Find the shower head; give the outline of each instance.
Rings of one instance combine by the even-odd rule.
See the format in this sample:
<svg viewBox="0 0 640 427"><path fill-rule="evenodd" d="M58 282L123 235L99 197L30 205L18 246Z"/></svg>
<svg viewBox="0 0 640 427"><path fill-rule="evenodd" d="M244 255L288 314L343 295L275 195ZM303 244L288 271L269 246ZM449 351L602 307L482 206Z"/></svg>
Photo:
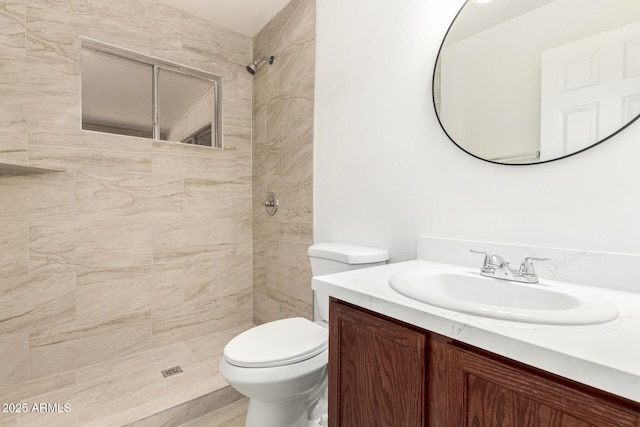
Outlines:
<svg viewBox="0 0 640 427"><path fill-rule="evenodd" d="M271 57L263 57L263 58L248 65L247 66L246 68L249 73L253 75L255 74L262 62L266 61L270 64L273 64L274 60L274 56L269 56Z"/></svg>

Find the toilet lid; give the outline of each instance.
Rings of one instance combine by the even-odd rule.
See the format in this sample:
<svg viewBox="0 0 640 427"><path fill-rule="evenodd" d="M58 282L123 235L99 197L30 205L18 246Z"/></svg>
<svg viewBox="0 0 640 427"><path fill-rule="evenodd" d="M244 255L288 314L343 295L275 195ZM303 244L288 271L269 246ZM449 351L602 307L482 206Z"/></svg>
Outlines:
<svg viewBox="0 0 640 427"><path fill-rule="evenodd" d="M328 346L328 333L327 329L303 318L298 317L279 320L267 323L248 330L233 338L224 348L224 357L228 363L242 367L272 367L286 365L306 360L319 354L326 350Z"/></svg>

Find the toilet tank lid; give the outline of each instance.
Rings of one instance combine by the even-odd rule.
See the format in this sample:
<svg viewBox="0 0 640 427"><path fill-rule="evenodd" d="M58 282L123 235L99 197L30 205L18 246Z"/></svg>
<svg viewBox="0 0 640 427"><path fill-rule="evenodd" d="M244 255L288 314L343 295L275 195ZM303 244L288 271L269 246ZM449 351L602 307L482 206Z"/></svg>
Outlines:
<svg viewBox="0 0 640 427"><path fill-rule="evenodd" d="M348 264L362 264L382 262L389 260L389 255L388 250L363 246L330 242L332 243L321 243L310 246L308 250L308 255L312 257L328 259Z"/></svg>

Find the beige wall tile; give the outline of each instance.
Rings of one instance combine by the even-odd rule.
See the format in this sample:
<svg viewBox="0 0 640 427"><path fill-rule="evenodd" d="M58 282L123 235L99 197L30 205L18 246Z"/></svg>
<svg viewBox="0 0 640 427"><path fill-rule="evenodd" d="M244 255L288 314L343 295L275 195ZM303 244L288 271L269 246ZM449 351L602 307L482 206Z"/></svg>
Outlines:
<svg viewBox="0 0 640 427"><path fill-rule="evenodd" d="M310 269L310 261L307 253L309 245L308 243L286 240L280 240L279 249L279 262L289 266L301 268L308 270Z"/></svg>
<svg viewBox="0 0 640 427"><path fill-rule="evenodd" d="M234 150L223 150L169 142L153 142L153 173L168 176L177 176L185 178L191 178L224 181L235 175L236 157Z"/></svg>
<svg viewBox="0 0 640 427"><path fill-rule="evenodd" d="M28 253L29 238L28 223L16 219L15 222L0 222L0 277L11 277L21 275L26 275L28 272Z"/></svg>
<svg viewBox="0 0 640 427"><path fill-rule="evenodd" d="M279 137L287 134L293 129L304 127L308 127L313 121L313 80L307 80L296 85L277 95L278 96L269 101L267 105L267 138Z"/></svg>
<svg viewBox="0 0 640 427"><path fill-rule="evenodd" d="M247 183L241 183L230 181L223 182L198 179L185 179L184 186L185 186L184 209L185 213L192 213L213 218L236 218L246 214L251 211L251 186Z"/></svg>
<svg viewBox="0 0 640 427"><path fill-rule="evenodd" d="M184 293L186 301L206 301L228 296L232 296L244 291L251 289L252 281L251 257L236 255L233 251L210 254L206 256L194 257L185 260L185 274Z"/></svg>
<svg viewBox="0 0 640 427"><path fill-rule="evenodd" d="M49 225L39 224L31 226L29 230L30 246L29 270L34 273L49 272L74 271L82 272L98 269L119 268L150 263L152 258L152 239L151 226L141 220L119 221L114 220L98 221L77 221L57 222Z"/></svg>
<svg viewBox="0 0 640 427"><path fill-rule="evenodd" d="M185 280L183 262L173 262L116 269L94 270L79 274L77 278L77 305L76 318L81 321L96 320L106 320L146 311L156 308L172 306L184 301L183 281Z"/></svg>
<svg viewBox="0 0 640 427"><path fill-rule="evenodd" d="M279 68L279 77L280 91L285 91L304 81L313 79L314 73L314 61L315 51L314 47L315 41L313 24L300 30L300 35L284 47L281 52L282 64Z"/></svg>
<svg viewBox="0 0 640 427"><path fill-rule="evenodd" d="M114 359L151 348L151 315L147 313L141 313L104 322L74 322L57 326L37 328L30 333L30 378L39 378Z"/></svg>
<svg viewBox="0 0 640 427"><path fill-rule="evenodd" d="M295 242L304 243L307 247L313 244L313 224L310 222L281 222L280 229L280 240L285 240Z"/></svg>
<svg viewBox="0 0 640 427"><path fill-rule="evenodd" d="M0 5L0 28L4 28L0 35L0 54L19 54L23 52L25 47L26 31L26 7L25 0L5 0Z"/></svg>
<svg viewBox="0 0 640 427"><path fill-rule="evenodd" d="M237 294L237 301L236 324L238 326L251 324L252 320L253 294L253 288L250 288Z"/></svg>
<svg viewBox="0 0 640 427"><path fill-rule="evenodd" d="M259 178L269 175L277 175L279 170L279 164L280 158L278 140L277 138L273 138L262 143L258 143L254 144L253 153L254 164L253 171L254 176Z"/></svg>
<svg viewBox="0 0 640 427"><path fill-rule="evenodd" d="M280 138L278 146L279 157L279 172L280 176L287 177L306 175L312 175L313 171L313 128L311 127L297 129Z"/></svg>
<svg viewBox="0 0 640 427"><path fill-rule="evenodd" d="M140 172L151 172L151 141L140 138L118 136L94 132L74 130L69 129L58 131L60 125L56 124L49 126L43 123L38 124L36 128L31 126L32 115L29 113L29 159L72 169L81 169L95 171L117 171L121 173ZM48 115L42 112L38 114Z"/></svg>
<svg viewBox="0 0 640 427"><path fill-rule="evenodd" d="M153 248L154 262L185 258L200 254L213 253L223 251L234 250L236 242L236 225L238 220L223 218L210 218L205 213L183 217L176 221L168 220L153 227Z"/></svg>
<svg viewBox="0 0 640 427"><path fill-rule="evenodd" d="M73 218L75 214L75 207L74 192L75 188L74 175L70 173L62 173L61 172L44 174L7 176L2 176L0 183L0 199L4 201L0 212L0 221L10 221L18 218L22 221L29 220L63 220Z"/></svg>
<svg viewBox="0 0 640 427"><path fill-rule="evenodd" d="M254 256L258 256L270 259L277 260L279 255L279 246L280 222L276 220L254 220Z"/></svg>
<svg viewBox="0 0 640 427"><path fill-rule="evenodd" d="M91 173L77 172L76 177L76 205L79 218L107 217L139 214L149 212L179 212L183 211L184 187L183 179L179 178L145 174L101 173Z"/></svg>
<svg viewBox="0 0 640 427"><path fill-rule="evenodd" d="M0 158L5 159L9 159L27 161L27 125L26 110L22 107L13 107L0 105Z"/></svg>
<svg viewBox="0 0 640 427"><path fill-rule="evenodd" d="M236 253L239 255L252 256L253 250L253 223L252 219L250 215L246 215L246 216L239 218L236 224L236 236L237 240L236 245Z"/></svg>
<svg viewBox="0 0 640 427"><path fill-rule="evenodd" d="M261 323L295 314L311 317L310 269L306 249L312 243L313 127L314 12L315 4L314 0L293 0L253 39L254 57L274 55L276 59L272 66L260 70L253 79L253 193L254 245L254 322ZM275 217L268 217L261 205L267 191L276 191L280 200L280 207Z"/></svg>
<svg viewBox="0 0 640 427"><path fill-rule="evenodd" d="M29 377L28 351L29 349L29 335L27 331L0 335L0 360L3 360L0 364L0 383L4 387L27 381Z"/></svg>
<svg viewBox="0 0 640 427"><path fill-rule="evenodd" d="M153 310L152 331L154 348L207 335L215 331L219 331L235 327L236 299L234 295L204 302L194 302L190 301L179 305Z"/></svg>
<svg viewBox="0 0 640 427"><path fill-rule="evenodd" d="M35 276L28 276L24 275L10 278L0 279L0 333L8 333L22 329L27 330L36 326L53 325L73 320L75 313L75 301L76 279L74 273L63 273Z"/></svg>

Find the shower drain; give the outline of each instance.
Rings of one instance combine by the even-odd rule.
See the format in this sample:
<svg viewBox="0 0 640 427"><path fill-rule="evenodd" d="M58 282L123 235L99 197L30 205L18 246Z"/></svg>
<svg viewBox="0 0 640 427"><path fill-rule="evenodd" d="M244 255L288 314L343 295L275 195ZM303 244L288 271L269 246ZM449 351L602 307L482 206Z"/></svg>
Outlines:
<svg viewBox="0 0 640 427"><path fill-rule="evenodd" d="M164 378L178 374L183 372L182 368L180 366L176 366L165 370L162 370L161 372Z"/></svg>

